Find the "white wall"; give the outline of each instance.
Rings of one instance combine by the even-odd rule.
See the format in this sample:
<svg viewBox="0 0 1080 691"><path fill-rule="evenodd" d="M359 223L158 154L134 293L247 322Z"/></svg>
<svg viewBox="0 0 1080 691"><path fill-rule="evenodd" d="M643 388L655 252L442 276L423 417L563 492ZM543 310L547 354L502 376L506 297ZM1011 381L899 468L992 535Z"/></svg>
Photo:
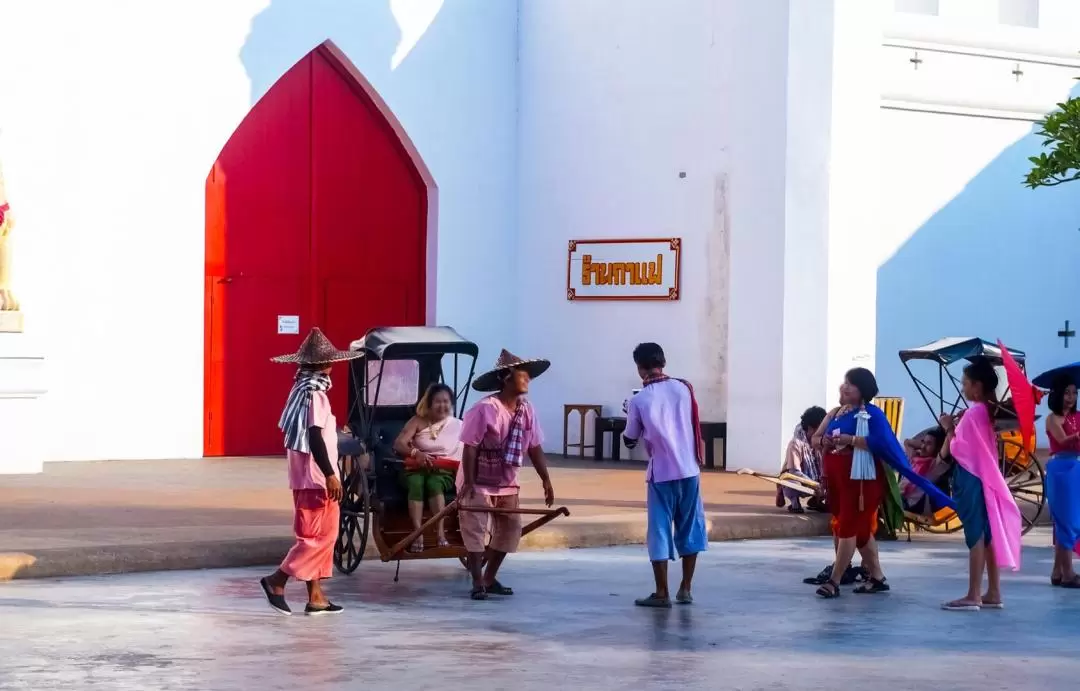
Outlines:
<svg viewBox="0 0 1080 691"><path fill-rule="evenodd" d="M508 347L523 354L550 357L554 366L534 387L532 397L546 429L549 450L561 450L563 403L602 403L612 415L632 388L640 385L630 353L640 341L657 341L665 348L671 373L694 381L706 419L724 419L727 268L723 190L730 104L724 102L720 84L725 72L717 2L694 0L662 4L644 0L546 0L522 3L520 72L519 289L522 295L518 335ZM567 241L572 238L683 237L682 299L671 303L568 302L566 296Z"/></svg>
<svg viewBox="0 0 1080 691"><path fill-rule="evenodd" d="M1038 30L1011 27L925 23L903 20L890 23L882 58L881 163L878 194L881 204L867 258L877 267L877 372L883 393L908 398L905 433L915 433L933 420L897 358L897 351L947 336L980 336L1028 351L1032 373L1075 360L1076 340L1067 351L1056 334L1066 319L1080 325L1074 297L1078 288L1074 263L1080 215L1080 196L1069 186L1031 191L1020 184L1041 141L1032 135L1036 120L1074 90L1080 63L1075 57L1079 42L1080 17L1063 5L1042 0L1042 16L1052 11L1061 22ZM908 60L916 48L922 61L917 71ZM936 371L925 363L918 370L936 381ZM943 44L962 49L953 53L938 50ZM1018 62L1023 73L1018 81L1013 72Z"/></svg>
<svg viewBox="0 0 1080 691"><path fill-rule="evenodd" d="M510 332L514 284L505 257L514 255L517 3L480 0L417 1L197 0L132 3L119 0L0 0L0 130L9 195L18 218L15 279L31 331L48 357L48 459L155 458L200 456L202 428L203 220L205 175L221 147L252 104L288 67L323 40L333 39L377 88L406 128L440 186L439 287L437 318L477 340L490 360ZM508 286L497 292L483 289L484 280Z"/></svg>

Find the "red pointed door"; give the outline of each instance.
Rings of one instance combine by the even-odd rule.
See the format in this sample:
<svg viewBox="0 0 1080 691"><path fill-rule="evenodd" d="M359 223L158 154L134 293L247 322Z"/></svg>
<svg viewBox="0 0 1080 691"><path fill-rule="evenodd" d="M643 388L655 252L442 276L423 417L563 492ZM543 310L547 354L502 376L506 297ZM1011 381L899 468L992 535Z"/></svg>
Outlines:
<svg viewBox="0 0 1080 691"><path fill-rule="evenodd" d="M206 180L206 222L204 454L208 456L281 454L281 435L275 426L294 371L291 367L268 362L272 356L294 351L312 326L319 326L340 349L376 325L424 324L427 266L428 211L435 186L382 102L332 44L323 44L290 69L253 108L223 149ZM347 367L336 366L331 399L340 422L346 420ZM297 333L288 327L298 321Z"/></svg>

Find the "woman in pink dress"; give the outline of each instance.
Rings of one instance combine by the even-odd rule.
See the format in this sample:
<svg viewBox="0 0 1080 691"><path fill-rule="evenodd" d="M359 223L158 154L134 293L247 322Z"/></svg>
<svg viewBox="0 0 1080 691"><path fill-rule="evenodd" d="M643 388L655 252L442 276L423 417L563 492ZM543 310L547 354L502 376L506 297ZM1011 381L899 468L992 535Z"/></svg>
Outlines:
<svg viewBox="0 0 1080 691"><path fill-rule="evenodd" d="M299 365L298 369L278 425L284 434L290 488L294 499L294 531L297 541L276 571L259 582L272 609L282 614L292 614L284 596L286 583L290 577L307 583L308 599L305 613L311 615L340 613L344 608L329 601L321 589L321 580L331 577L333 568L333 552L339 529L339 505L343 491L335 466L338 457L336 419L331 410L327 392L331 388L330 374L333 363L359 357L361 353L338 351L318 328L313 328L295 354L277 357L272 361Z"/></svg>
<svg viewBox="0 0 1080 691"><path fill-rule="evenodd" d="M1051 413L1045 420L1051 455L1046 467L1046 495L1053 523L1055 557L1050 583L1057 588L1080 589L1080 578L1073 567L1073 554L1080 550L1080 415L1077 411L1077 388L1071 378L1060 378L1054 382L1048 397L1048 403Z"/></svg>
<svg viewBox="0 0 1080 691"><path fill-rule="evenodd" d="M409 420L395 441L394 448L400 455L417 463L419 468L406 471L405 480L408 491L409 512L414 528L419 529L423 522L424 500L428 500L432 516L445 509L445 494L453 487L456 468L450 471L445 461L460 461L462 456L461 430L463 422L453 417L453 390L445 384L439 383L429 387L417 407L415 416ZM437 522L437 547L450 546L445 534L444 519ZM424 550L422 534L409 548L410 553ZM443 459L442 468L435 464Z"/></svg>

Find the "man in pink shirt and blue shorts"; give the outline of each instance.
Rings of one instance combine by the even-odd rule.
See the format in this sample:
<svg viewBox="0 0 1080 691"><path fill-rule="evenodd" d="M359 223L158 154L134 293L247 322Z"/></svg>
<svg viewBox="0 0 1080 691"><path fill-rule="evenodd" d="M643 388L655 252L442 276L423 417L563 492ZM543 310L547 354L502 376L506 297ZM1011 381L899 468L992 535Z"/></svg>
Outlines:
<svg viewBox="0 0 1080 691"><path fill-rule="evenodd" d="M707 528L700 488L700 470L704 455L698 408L693 389L689 382L668 377L663 371L666 364L664 352L657 343L642 343L632 353L644 387L627 403L627 425L623 438L630 449L643 439L650 459L646 473L648 522L647 545L655 580L655 592L634 602L637 606L669 608L672 604L668 587L668 561L673 561L677 554L682 560L682 580L675 599L678 604L689 604L693 601L691 587L698 553L707 550Z"/></svg>
<svg viewBox="0 0 1080 691"><path fill-rule="evenodd" d="M523 360L503 349L494 369L477 377L473 385L475 390L494 393L478 402L465 414L461 435L463 455L457 478L458 502L461 507L516 510L519 506L519 473L527 456L542 481L547 506L554 504L554 495L542 448L543 434L533 408L526 398L531 380L547 370L551 363L541 359ZM486 600L489 594L507 596L514 591L497 581L497 573L506 555L517 550L522 530L520 514L461 510L459 514L460 533L468 555L468 566L473 579L471 599Z"/></svg>

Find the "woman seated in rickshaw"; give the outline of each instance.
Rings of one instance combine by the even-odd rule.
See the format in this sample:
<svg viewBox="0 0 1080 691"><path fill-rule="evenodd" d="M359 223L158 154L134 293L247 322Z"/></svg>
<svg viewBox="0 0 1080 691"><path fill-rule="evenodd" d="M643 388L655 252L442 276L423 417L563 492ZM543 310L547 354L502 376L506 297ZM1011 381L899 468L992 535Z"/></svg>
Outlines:
<svg viewBox="0 0 1080 691"><path fill-rule="evenodd" d="M424 500L428 500L433 515L446 508L444 494L454 486L454 471L436 466L436 461L449 459L460 463L463 447L461 441L462 422L453 416L453 390L447 384L437 383L429 387L417 406L415 416L408 421L394 443L394 450L403 457L418 462L418 468L406 470L404 477L408 492L408 509L414 528L420 528L423 522ZM440 548L449 545L445 533L444 520L437 522L437 543ZM407 550L418 553L424 549L422 534Z"/></svg>
<svg viewBox="0 0 1080 691"><path fill-rule="evenodd" d="M951 469L952 465L949 459L949 450L945 432L939 425L904 442L904 447L914 471L919 475L940 488L943 480ZM927 498L925 491L906 477L900 476L899 485L904 510L911 513L926 516L932 515L935 510Z"/></svg>

